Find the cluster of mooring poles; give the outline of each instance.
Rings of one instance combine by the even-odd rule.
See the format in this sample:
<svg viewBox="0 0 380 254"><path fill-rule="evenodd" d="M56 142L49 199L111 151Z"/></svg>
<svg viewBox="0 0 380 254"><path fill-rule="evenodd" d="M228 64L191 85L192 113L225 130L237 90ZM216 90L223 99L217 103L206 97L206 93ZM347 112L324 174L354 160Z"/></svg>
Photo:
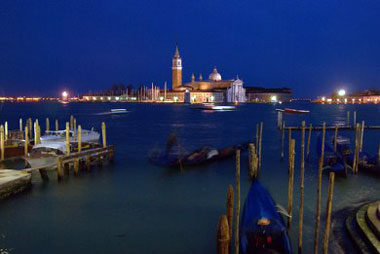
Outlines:
<svg viewBox="0 0 380 254"><path fill-rule="evenodd" d="M304 120L301 126L301 141L300 186L299 218L298 243L298 252L302 254L303 238L304 196L305 178L304 180L305 166L305 158L310 154L310 145L312 125L309 126L308 139L307 137L308 142L306 148L306 157L305 154L306 125ZM295 139L292 139L292 129L288 129L288 134L289 144L288 148L289 162L288 166L289 170L288 185L288 227L290 228L292 220L293 211L293 189L294 181L295 159L295 150L296 144ZM321 147L321 155L319 159L318 170L317 199L315 223L314 246L314 254L318 253L318 249L320 230L320 225L322 194L321 196L322 182L322 175L324 156L324 144ZM329 176L328 198L327 202L326 219L326 223L324 231L323 244L323 253L327 253L328 249L328 243L330 231L331 217L332 201L335 173L331 172ZM325 141L325 137L326 127L324 122L322 129L323 130L322 139L322 145ZM285 128L282 128L282 147L284 147L284 132ZM283 159L284 150L281 150L281 158ZM284 121L281 126L284 126Z"/></svg>
<svg viewBox="0 0 380 254"><path fill-rule="evenodd" d="M282 116L282 112L278 112L281 116L278 118L282 121L279 125L282 132L281 145L281 160L283 160L284 156L285 131L288 130L289 146L289 152L291 142L292 130L299 130L303 131L302 138L304 141L304 133L306 128L307 128L308 132L308 136L306 150L306 158L309 158L310 150L311 136L313 130L323 131L324 132L328 130L334 130L333 149L334 152L337 152L338 130L355 130L354 151L354 158L352 168L352 173L358 173L358 169L359 153L363 151L363 145L364 129L380 129L380 126L371 126L365 125L365 121L361 121L361 123L356 123L356 111L353 112L353 125L349 125L350 117L350 113L351 112L347 111L346 125L342 126L338 125L332 126L326 126L325 122L322 126L313 127L311 123L308 127L304 127L304 121L300 127L298 126L286 127L282 117ZM377 158L380 158L380 143L379 146L377 156L378 154Z"/></svg>
<svg viewBox="0 0 380 254"><path fill-rule="evenodd" d="M358 123L357 122L356 117L357 115L355 110L353 113L353 121L351 126L350 123L350 112L348 111L347 110L346 123L347 124L343 125L325 126L326 131L330 130L334 130L337 128L341 130L355 130ZM277 126L279 129L285 129L289 130L289 129L293 130L298 131L302 129L302 126L285 126L285 122L283 119L283 112L276 112L278 113ZM380 126L376 126L364 125L363 120L362 122L362 128L365 129L380 129ZM309 128L312 130L322 130L323 126L310 126Z"/></svg>
<svg viewBox="0 0 380 254"><path fill-rule="evenodd" d="M88 172L93 164L100 166L102 166L104 160L108 159L109 162L112 162L114 157L114 146L106 144L106 125L103 121L101 125L102 135L102 144L94 148L90 146L83 147L82 138L82 126L77 124L76 118L71 115L70 120L65 123L65 138L66 154L58 156L56 164L52 165L46 165L36 168L28 168L24 170L27 172L39 171L43 180L48 180L47 168L56 168L57 172L58 180L63 179L64 175L68 175L70 168L74 168L74 174L77 175L80 169L85 168ZM32 125L32 119L28 117L24 128L22 117L19 120L19 130L8 131L8 121L4 125L0 125L0 148L1 160L5 159L4 153L6 149L5 142L9 139L24 139L24 155L27 156L33 146L34 145L41 144L41 127L37 118ZM70 132L72 133L75 144L74 151L76 152L71 153ZM50 125L49 118L46 118L46 132L50 132ZM55 130L59 132L59 124L58 119L55 119Z"/></svg>
<svg viewBox="0 0 380 254"><path fill-rule="evenodd" d="M226 213L220 216L217 228L217 241L216 250L217 254L239 253L239 233L240 211L240 149L236 153L236 201L234 198L234 189L232 185L228 186L226 205ZM302 131L301 146L300 183L299 225L298 236L298 252L302 254L303 242L303 218L304 212L303 208L304 204L304 189L305 183L304 179L305 163L305 137L306 129L305 122L302 122L301 131ZM263 128L263 123L257 125L256 130L256 144L249 144L249 175L252 180L259 176L261 164L261 148ZM291 228L293 209L293 191L295 163L295 148L296 144L295 139L292 139L291 132L289 128L289 144L288 148L289 152L288 176L288 227ZM316 207L314 245L314 254L318 253L321 217L322 187L322 173L324 153L324 146L322 145L318 168L317 202ZM331 224L331 219L332 201L335 175L332 171L329 176L328 194L327 198L326 217L323 239L323 253L328 254L329 237ZM284 147L284 132L285 128L282 128L282 147ZM323 123L323 144L325 137L326 127ZM310 141L308 141L308 146L306 147L307 153L310 151ZM234 225L234 244L232 244L233 235L232 231ZM308 140L311 138L311 131L309 131ZM234 218L234 202L236 204ZM312 130L311 124L308 130ZM284 121L280 124L284 126ZM283 150L281 156L283 159Z"/></svg>
<svg viewBox="0 0 380 254"><path fill-rule="evenodd" d="M239 253L239 232L240 210L240 150L236 150L236 199L235 216L235 220L233 223L234 217L234 189L232 185L228 186L226 206L226 216L224 213L219 219L217 233L217 254L225 254L232 253L232 249L234 245L234 253ZM263 129L263 122L256 125L256 131L255 144L251 143L249 145L249 175L252 179L256 178L259 174L261 165L262 139ZM235 224L234 237L234 244L232 244L233 228L233 224Z"/></svg>

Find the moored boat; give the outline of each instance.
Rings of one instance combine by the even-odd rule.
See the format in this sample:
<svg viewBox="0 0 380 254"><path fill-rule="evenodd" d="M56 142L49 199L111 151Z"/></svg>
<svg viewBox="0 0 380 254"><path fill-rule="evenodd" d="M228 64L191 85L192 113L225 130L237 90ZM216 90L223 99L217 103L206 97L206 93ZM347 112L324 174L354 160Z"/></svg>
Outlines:
<svg viewBox="0 0 380 254"><path fill-rule="evenodd" d="M240 249L242 254L257 253L281 253L288 254L292 253L291 243L284 220L278 212L274 201L268 191L255 179L252 183L245 202L240 227Z"/></svg>
<svg viewBox="0 0 380 254"><path fill-rule="evenodd" d="M40 144L34 145L30 152L24 158L29 164L32 168L41 167L48 167L55 166L57 161L57 157L63 155L67 154L66 146L66 142L47 142ZM100 144L92 143L81 143L82 151L90 149L96 148L100 147ZM74 142L70 144L70 152L73 153L78 152L78 143Z"/></svg>
<svg viewBox="0 0 380 254"><path fill-rule="evenodd" d="M376 156L372 156L368 153L363 151L364 152L359 152L358 157L358 164L359 170L363 170L368 172L370 173L374 173L380 175L380 159ZM351 143L349 138L343 137L338 137L337 140L337 152L341 157L346 159L348 164L352 166L354 159L354 150L351 146Z"/></svg>
<svg viewBox="0 0 380 254"><path fill-rule="evenodd" d="M197 109L213 111L228 111L235 110L236 108L236 106L232 105L216 105L212 103L204 103L202 104L198 104L192 107L193 109Z"/></svg>
<svg viewBox="0 0 380 254"><path fill-rule="evenodd" d="M104 112L96 114L99 115L117 115L126 114L130 112L126 109L119 108L121 109L112 109L109 111Z"/></svg>
<svg viewBox="0 0 380 254"><path fill-rule="evenodd" d="M325 142L324 147L324 151L323 170L326 171L330 171L334 172L339 175L342 175L346 177L348 173L348 168L350 168L346 161L346 157L342 155L338 152L334 152L333 141L327 141L328 139ZM321 136L318 136L317 145L317 151L319 158L321 155L321 151L322 141ZM343 145L345 141L346 140L340 139L341 143L340 144L340 149L343 149ZM338 145L337 147L337 151L338 151L339 147Z"/></svg>
<svg viewBox="0 0 380 254"><path fill-rule="evenodd" d="M32 168L34 168L46 166L51 166L56 164L58 156L66 154L66 144L63 142L47 142L49 143L39 144L35 145L27 156L25 156L25 160L29 163Z"/></svg>
<svg viewBox="0 0 380 254"><path fill-rule="evenodd" d="M309 110L293 109L289 108L285 108L283 109L276 109L276 111L287 113L296 113L301 114L310 113L310 111Z"/></svg>
<svg viewBox="0 0 380 254"><path fill-rule="evenodd" d="M236 146L231 146L218 149L217 148L209 147L205 146L190 153L181 150L171 151L159 151L153 152L150 156L150 162L158 166L173 167L194 166L209 163L215 161L233 157L238 149L246 149L246 146L242 145L238 145Z"/></svg>
<svg viewBox="0 0 380 254"><path fill-rule="evenodd" d="M44 135L40 137L41 143L43 144L49 142L62 142L66 140L66 130L60 130L56 131L46 131ZM82 129L82 142L98 142L100 137L99 133L93 130L90 130ZM69 130L70 143L71 142L75 142L76 140L77 133L74 132L74 130Z"/></svg>
<svg viewBox="0 0 380 254"><path fill-rule="evenodd" d="M5 140L4 145L5 143L4 150L4 158L9 158L16 157L24 155L25 151L25 140L21 139L7 139L9 140ZM29 144L27 149L31 149L33 145ZM32 142L31 142L32 144L34 143Z"/></svg>

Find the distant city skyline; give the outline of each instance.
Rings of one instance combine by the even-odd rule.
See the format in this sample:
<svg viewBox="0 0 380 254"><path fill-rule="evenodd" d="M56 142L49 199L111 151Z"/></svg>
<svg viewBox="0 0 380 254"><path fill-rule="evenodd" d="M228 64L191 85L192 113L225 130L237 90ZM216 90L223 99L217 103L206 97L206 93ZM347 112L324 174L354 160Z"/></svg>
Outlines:
<svg viewBox="0 0 380 254"><path fill-rule="evenodd" d="M179 0L175 1L116 1L106 2L95 0L90 2L71 0L60 2L26 1L3 0L0 12L0 95L26 95L59 96L64 89L76 94L106 89L116 82L137 86L142 83L148 85L152 83L163 88L166 80L171 88L171 60L175 43L179 45L183 62L183 81L190 82L192 72L197 78L200 72L206 78L215 65L223 75L223 79L231 79L239 75L245 86L290 87L298 99L330 94L335 89L344 88L349 92L380 87L380 20L377 15L380 10L380 1L347 1L343 3L336 0L312 2L296 0L288 2L282 1L210 1L199 3Z"/></svg>

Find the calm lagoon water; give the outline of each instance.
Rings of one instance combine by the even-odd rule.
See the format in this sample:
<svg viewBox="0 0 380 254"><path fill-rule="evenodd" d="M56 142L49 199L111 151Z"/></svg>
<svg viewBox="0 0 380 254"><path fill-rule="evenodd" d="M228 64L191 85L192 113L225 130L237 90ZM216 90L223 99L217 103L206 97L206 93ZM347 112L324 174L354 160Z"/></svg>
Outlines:
<svg viewBox="0 0 380 254"><path fill-rule="evenodd" d="M280 162L281 134L276 129L277 113L273 110L279 105L261 104L241 105L236 111L207 113L193 110L187 105L120 104L114 103L72 103L65 105L54 103L6 103L1 105L0 122L8 120L10 129L18 128L18 119L30 117L39 119L44 130L45 117L49 117L52 125L54 118L58 118L61 127L72 113L84 129L94 127L99 130L102 120L107 123L107 142L116 145L115 164L106 165L101 169L94 167L92 173L83 173L78 177L71 176L59 184L54 177L47 183L42 183L37 175L31 190L0 202L0 248L6 248L13 253L215 253L215 235L218 218L224 211L227 186L235 183L234 159L219 162L196 168L186 168L182 172L150 165L147 158L150 151L163 147L170 132L175 130L182 145L190 150L206 145L220 147L253 140L257 123L264 121L262 170L260 180L270 191L277 202L287 208L287 160ZM347 111L357 110L357 121L365 120L367 124L380 125L380 105L323 105L306 103L290 105L291 107L311 109L311 113L307 115L287 115L283 117L287 125L299 125L303 119L318 126L324 121L329 125L344 123ZM363 201L380 199L380 178L362 173L356 175L350 174L347 179L337 177L334 192L333 211L355 206ZM317 175L316 132L313 132L310 159L305 171L304 253L311 253L313 241ZM293 225L290 232L295 251L297 245L299 186L300 132L294 132L297 144ZM332 234L331 253L344 253L340 245L348 242L338 219L332 223L338 234ZM364 133L364 149L375 155L380 139L380 131L369 130ZM241 183L242 207L250 184L247 171L247 153L242 153ZM112 108L128 108L132 113L118 117L94 115ZM323 189L322 226L324 221L328 176L323 175ZM344 131L344 135L353 136L353 131Z"/></svg>

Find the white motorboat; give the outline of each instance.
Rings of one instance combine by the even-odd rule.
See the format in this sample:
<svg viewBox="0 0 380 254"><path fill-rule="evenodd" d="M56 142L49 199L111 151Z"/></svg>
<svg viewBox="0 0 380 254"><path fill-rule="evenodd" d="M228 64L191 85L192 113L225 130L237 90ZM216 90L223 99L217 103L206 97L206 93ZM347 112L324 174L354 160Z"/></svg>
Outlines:
<svg viewBox="0 0 380 254"><path fill-rule="evenodd" d="M129 111L126 109L111 109L110 111L104 112L97 114L98 115L116 115L127 114Z"/></svg>
<svg viewBox="0 0 380 254"><path fill-rule="evenodd" d="M53 142L62 142L66 141L66 130L60 130L56 131L46 131L44 135L40 137L41 143L42 144ZM95 142L95 143L99 141L100 135L98 132L91 130L82 129L82 142L91 143ZM77 141L77 133L76 133L72 130L69 131L70 142L74 142Z"/></svg>
<svg viewBox="0 0 380 254"><path fill-rule="evenodd" d="M289 108L286 108L282 109L274 109L279 112L290 113L296 113L301 114L310 113L310 111L308 110L293 109Z"/></svg>
<svg viewBox="0 0 380 254"><path fill-rule="evenodd" d="M30 152L24 158L29 164L33 168L51 168L56 166L58 156L64 155L67 153L66 146L66 142L64 141L54 142L47 142L40 144L34 145ZM92 149L100 147L102 145L95 143L82 143L82 150ZM73 153L78 152L78 143L74 142L70 144L70 152Z"/></svg>
<svg viewBox="0 0 380 254"><path fill-rule="evenodd" d="M217 105L210 103L202 103L204 104L197 105L192 108L197 109L205 110L218 111L228 111L235 110L236 108L236 106L232 105Z"/></svg>
<svg viewBox="0 0 380 254"><path fill-rule="evenodd" d="M57 160L57 156L66 154L66 146L65 142L49 142L42 144L38 144L34 146L33 147L31 151L25 158L32 168L47 167L52 167L56 164Z"/></svg>

